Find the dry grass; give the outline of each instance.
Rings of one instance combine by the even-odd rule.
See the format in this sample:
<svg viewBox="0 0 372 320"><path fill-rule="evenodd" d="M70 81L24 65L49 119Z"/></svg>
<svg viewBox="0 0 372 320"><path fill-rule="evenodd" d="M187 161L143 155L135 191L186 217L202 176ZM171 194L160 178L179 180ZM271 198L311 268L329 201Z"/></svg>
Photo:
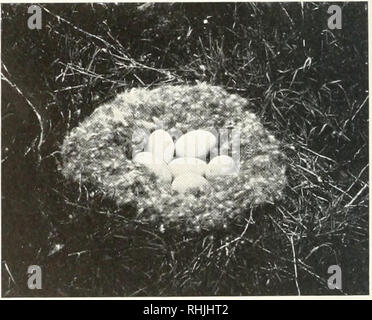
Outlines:
<svg viewBox="0 0 372 320"><path fill-rule="evenodd" d="M114 296L171 295L366 294L368 290L368 120L367 13L364 3L351 3L343 6L343 30L327 30L327 5L318 3L258 4L160 4L147 8L130 5L43 5L43 28L39 32L27 29L27 5L2 5L2 224L2 287L4 296ZM253 212L245 224L224 234L204 233L193 235L157 231L147 225L132 222L112 204L78 185L66 182L58 172L59 148L67 131L74 127L100 104L124 89L138 86L151 87L164 84L193 83L198 80L220 85L248 99L253 110L284 144L289 163L287 175L289 180L285 200L273 206L265 206ZM29 291L26 286L26 269L31 264L41 265L43 272L43 291ZM339 263L343 272L343 291L332 291L327 288L328 266Z"/></svg>

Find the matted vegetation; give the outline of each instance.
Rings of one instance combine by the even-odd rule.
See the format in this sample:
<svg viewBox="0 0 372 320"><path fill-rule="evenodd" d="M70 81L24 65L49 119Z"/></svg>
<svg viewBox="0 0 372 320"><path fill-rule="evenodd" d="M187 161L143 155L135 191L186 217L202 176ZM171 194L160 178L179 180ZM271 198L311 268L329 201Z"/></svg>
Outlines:
<svg viewBox="0 0 372 320"><path fill-rule="evenodd" d="M327 3L292 3L180 4L148 5L76 4L42 5L43 25L41 30L28 30L27 25L27 5L2 5L2 294L7 296L80 296L238 295L318 294L368 294L368 77L367 54L367 11L364 3L343 4L342 30L328 30L327 25ZM154 87L166 84L191 84L201 81L220 86L247 99L251 109L281 142L288 159L288 184L282 201L252 211L249 219L224 233L202 232L195 234L158 230L151 225L132 221L124 210L79 184L66 181L59 171L61 145L66 134L93 112L98 105L113 98L118 93L134 87ZM335 264L341 265L343 275L343 290L329 290L327 286L327 268ZM27 289L27 266L40 265L43 271L43 290Z"/></svg>

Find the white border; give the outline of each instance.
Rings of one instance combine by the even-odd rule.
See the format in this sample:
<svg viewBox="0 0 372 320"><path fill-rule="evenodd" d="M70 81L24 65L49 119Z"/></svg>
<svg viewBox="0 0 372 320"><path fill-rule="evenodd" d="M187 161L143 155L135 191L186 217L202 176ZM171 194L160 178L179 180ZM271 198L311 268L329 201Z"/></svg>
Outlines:
<svg viewBox="0 0 372 320"><path fill-rule="evenodd" d="M17 297L2 297L1 280L0 283L0 300L145 300L233 300L372 300L372 296L371 292L372 286L371 281L372 269L371 246L372 225L371 220L371 195L369 192L369 295L345 295L327 296L323 295L287 296L193 296L141 297L52 297L27 297L23 298ZM254 1L245 1L246 2L368 2L368 53L369 75L369 93L372 92L372 78L371 80L372 69L371 65L372 61L371 57L372 27L372 0L364 1L353 0L349 1L326 0L324 1L298 1L292 0L288 1L272 0L268 1L262 0L256 0ZM99 3L105 2L110 3L134 3L155 2L159 3L170 2L200 3L211 2L218 2L206 0L192 1L188 0L182 1L177 0L173 1L166 0L160 1L157 0L153 1L144 0L146 1L133 0L121 1L98 1L80 0L76 1L66 0L58 3ZM56 3L56 1L23 1L21 0L7 1L0 0L0 5L3 3ZM371 159L372 154L371 131L371 122L369 122L369 159ZM369 180L371 180L372 170L369 165ZM0 214L0 235L2 235L1 229L2 225L1 221L2 215ZM1 80L0 82L0 105L1 103ZM0 257L2 257L2 246L0 246ZM2 212L2 202L0 202L0 213ZM225 2L244 2L243 1L222 1ZM371 102L369 98L369 110L371 110ZM2 271L2 263L0 263L0 275ZM2 171L2 167L0 167L0 182ZM0 38L0 55L1 53L1 36ZM0 36L3 30L0 27ZM0 183L0 195L2 185ZM0 22L1 20L1 10L0 12ZM1 131L1 121L0 123L0 133ZM0 160L1 158L1 148L0 150ZM1 134L0 136L0 145L1 143ZM0 244L2 239L1 237Z"/></svg>

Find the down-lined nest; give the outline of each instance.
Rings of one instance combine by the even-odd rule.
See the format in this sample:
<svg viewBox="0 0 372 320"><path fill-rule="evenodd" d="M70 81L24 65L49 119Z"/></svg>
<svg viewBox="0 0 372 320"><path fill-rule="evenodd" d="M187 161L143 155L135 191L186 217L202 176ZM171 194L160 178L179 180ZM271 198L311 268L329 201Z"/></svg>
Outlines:
<svg viewBox="0 0 372 320"><path fill-rule="evenodd" d="M185 230L195 230L225 227L232 223L242 221L253 207L266 203L271 203L280 198L286 182L284 156L280 150L278 141L265 129L253 113L247 111L247 100L237 95L230 94L220 87L203 84L192 86L163 86L152 90L137 88L118 95L114 100L99 107L86 119L69 133L63 142L62 151L63 160L62 171L65 177L74 181L93 186L107 197L113 199L118 207L135 209L136 219L146 222L153 222L163 228L178 226ZM144 129L150 132L161 128L175 128L185 133L191 130L199 129L214 128L218 131L222 128L233 128L240 131L240 169L237 176L227 176L216 178L209 189L199 191L195 193L179 194L161 181L144 166L132 161L133 144L138 143L132 134L140 129Z"/></svg>

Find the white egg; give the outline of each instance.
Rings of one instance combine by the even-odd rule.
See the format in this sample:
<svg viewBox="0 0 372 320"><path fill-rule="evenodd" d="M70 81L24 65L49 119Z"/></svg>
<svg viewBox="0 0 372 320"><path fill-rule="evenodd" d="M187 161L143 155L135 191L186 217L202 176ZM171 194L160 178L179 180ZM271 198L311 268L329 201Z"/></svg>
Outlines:
<svg viewBox="0 0 372 320"><path fill-rule="evenodd" d="M216 146L217 142L217 138L210 132L205 130L200 129L198 130L194 130L187 133L183 135L177 140L175 144L176 152L177 157L190 157L199 158L205 160L208 153Z"/></svg>
<svg viewBox="0 0 372 320"><path fill-rule="evenodd" d="M208 164L206 170L206 177L209 179L214 177L219 176L233 175L237 173L237 168L234 161L230 156L225 155L221 155L213 158Z"/></svg>
<svg viewBox="0 0 372 320"><path fill-rule="evenodd" d="M186 193L187 192L195 190L199 188L203 189L208 187L209 185L208 181L200 175L192 173L185 173L187 174L182 174L177 176L174 180L172 184L172 189L182 194Z"/></svg>
<svg viewBox="0 0 372 320"><path fill-rule="evenodd" d="M153 155L152 153L148 152L139 152L141 153L136 154L133 159L134 162L142 164L150 164L159 163L163 163L163 160L160 158Z"/></svg>
<svg viewBox="0 0 372 320"><path fill-rule="evenodd" d="M177 158L171 161L168 166L171 172L175 177L181 174L186 173L193 173L201 175L205 175L207 165L205 161L202 160L197 158L186 157L184 158Z"/></svg>
<svg viewBox="0 0 372 320"><path fill-rule="evenodd" d="M161 129L158 129L151 133L149 137L148 145L147 147L147 151L152 153L156 158L160 158L168 163L173 159L174 153L175 148L173 140L169 133Z"/></svg>
<svg viewBox="0 0 372 320"><path fill-rule="evenodd" d="M158 164L148 165L147 166L162 182L169 183L169 185L172 181L172 175L166 163L162 164Z"/></svg>
<svg viewBox="0 0 372 320"><path fill-rule="evenodd" d="M147 152L141 152L136 155L133 159L134 162L139 163L144 165L156 175L162 182L171 183L172 179L172 175L166 163L161 159L154 157L153 153Z"/></svg>

